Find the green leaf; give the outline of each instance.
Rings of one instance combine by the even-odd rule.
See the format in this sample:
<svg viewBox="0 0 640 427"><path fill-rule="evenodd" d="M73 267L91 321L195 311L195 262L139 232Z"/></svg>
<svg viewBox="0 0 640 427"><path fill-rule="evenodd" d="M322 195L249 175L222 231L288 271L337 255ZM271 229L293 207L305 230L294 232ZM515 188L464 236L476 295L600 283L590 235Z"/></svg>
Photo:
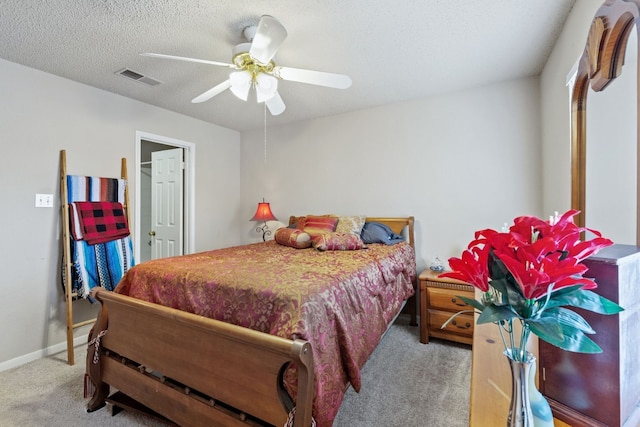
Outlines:
<svg viewBox="0 0 640 427"><path fill-rule="evenodd" d="M469 305L473 307L481 312L483 311L485 307L481 302L471 298L469 298L462 296L457 296L455 297L459 298Z"/></svg>
<svg viewBox="0 0 640 427"><path fill-rule="evenodd" d="M505 294L507 291L506 286L507 288L507 280L504 276L500 278L492 278L490 284L493 287L497 289L501 293Z"/></svg>
<svg viewBox="0 0 640 427"><path fill-rule="evenodd" d="M560 292L563 290L560 290L552 296L547 307L571 306L606 315L615 314L625 310L617 304L589 290L579 289L568 292Z"/></svg>
<svg viewBox="0 0 640 427"><path fill-rule="evenodd" d="M538 320L528 322L531 331L541 339L566 351L594 354L595 353L601 353L602 349L579 329L570 326L562 323L555 323L560 328L560 332L548 321L552 318L548 318L541 322Z"/></svg>
<svg viewBox="0 0 640 427"><path fill-rule="evenodd" d="M548 308L563 306L567 305L574 306L573 303L579 300L579 295L582 291L580 285L563 288L553 292L550 297L549 301L547 303Z"/></svg>
<svg viewBox="0 0 640 427"><path fill-rule="evenodd" d="M551 343L560 342L564 339L562 327L560 325L556 320L550 317L542 317L533 320L529 319L525 322L529 327L531 332L546 341Z"/></svg>
<svg viewBox="0 0 640 427"><path fill-rule="evenodd" d="M594 334L595 332L585 319L577 313L568 309L560 307L555 307L550 309L546 309L540 316L540 318L546 318L579 330L587 334Z"/></svg>
<svg viewBox="0 0 640 427"><path fill-rule="evenodd" d="M577 333L573 335L565 334L565 338L559 347L564 350L574 352L593 354L602 353L603 351L593 340L586 335L582 333Z"/></svg>
<svg viewBox="0 0 640 427"><path fill-rule="evenodd" d="M517 318L519 316L508 306L502 305L488 304L484 309L478 318L477 322L478 324L491 323L499 323L505 320L513 318Z"/></svg>
<svg viewBox="0 0 640 427"><path fill-rule="evenodd" d="M489 260L489 271L491 279L501 279L506 277L510 274L508 270L502 261L497 257L492 248L490 251L488 262Z"/></svg>
<svg viewBox="0 0 640 427"><path fill-rule="evenodd" d="M582 288L581 284L577 285L576 285L564 287L560 289L552 291L552 297L558 297L571 293L578 291Z"/></svg>
<svg viewBox="0 0 640 427"><path fill-rule="evenodd" d="M504 277L496 280L492 279L491 286L498 290L503 295L502 303L510 305L517 311L522 314L524 309L526 306L526 300L519 287L512 278L510 281L509 277Z"/></svg>

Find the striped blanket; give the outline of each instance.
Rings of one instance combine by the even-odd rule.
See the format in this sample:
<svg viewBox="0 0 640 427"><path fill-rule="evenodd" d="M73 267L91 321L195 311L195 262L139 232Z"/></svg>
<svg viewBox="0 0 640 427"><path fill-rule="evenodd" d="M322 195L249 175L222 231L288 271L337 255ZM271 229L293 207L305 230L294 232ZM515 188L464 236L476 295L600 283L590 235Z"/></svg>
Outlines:
<svg viewBox="0 0 640 427"><path fill-rule="evenodd" d="M88 201L107 201L124 203L125 194L126 180L122 179L104 178L98 177L67 175L67 197L68 203Z"/></svg>
<svg viewBox="0 0 640 427"><path fill-rule="evenodd" d="M88 244L85 240L77 241L72 241L71 250L71 257L73 261L72 276L73 288L79 297L88 298L91 289L98 285L111 291L115 288L124 274L134 265L133 248L130 236L123 238L93 245Z"/></svg>
<svg viewBox="0 0 640 427"><path fill-rule="evenodd" d="M90 245L86 240L80 240L70 239L72 268L71 280L73 290L79 297L89 298L90 290L96 286L100 286L112 291L124 274L135 264L133 254L133 247L130 235L118 239ZM124 191L127 180L121 179L67 175L67 193L68 203L81 202L96 202L100 201L124 203ZM66 277L62 284L66 287ZM72 236L77 234L71 230Z"/></svg>

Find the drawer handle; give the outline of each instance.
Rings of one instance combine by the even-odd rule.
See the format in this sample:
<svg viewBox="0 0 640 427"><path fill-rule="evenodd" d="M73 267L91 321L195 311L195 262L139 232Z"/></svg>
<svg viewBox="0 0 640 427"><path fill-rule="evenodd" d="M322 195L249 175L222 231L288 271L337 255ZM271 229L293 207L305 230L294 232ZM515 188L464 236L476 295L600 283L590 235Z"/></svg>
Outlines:
<svg viewBox="0 0 640 427"><path fill-rule="evenodd" d="M455 305L460 306L466 306L467 304L463 302L462 303L458 302L458 300L454 297L455 298L451 298L451 302Z"/></svg>
<svg viewBox="0 0 640 427"><path fill-rule="evenodd" d="M451 324L452 323L455 327L462 329L469 329L471 326L472 325L468 322L466 322L464 326L460 325L458 325L456 320L452 320Z"/></svg>

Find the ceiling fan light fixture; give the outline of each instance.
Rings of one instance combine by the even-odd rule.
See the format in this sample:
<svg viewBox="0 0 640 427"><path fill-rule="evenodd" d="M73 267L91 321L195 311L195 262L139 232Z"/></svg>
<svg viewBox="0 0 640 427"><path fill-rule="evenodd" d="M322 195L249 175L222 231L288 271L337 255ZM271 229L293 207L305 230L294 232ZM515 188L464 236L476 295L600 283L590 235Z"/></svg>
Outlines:
<svg viewBox="0 0 640 427"><path fill-rule="evenodd" d="M244 70L230 73L229 80L231 85L230 89L233 94L237 97L246 102L248 98L249 91L252 85L252 74L248 71Z"/></svg>
<svg viewBox="0 0 640 427"><path fill-rule="evenodd" d="M283 25L274 17L267 15L263 15L257 25L251 25L243 29L243 33L248 42L238 44L233 49L232 63L226 63L201 59L154 53L140 53L145 56L206 64L225 67L233 69L228 79L192 99L192 103L202 103L229 89L234 95L243 101L247 101L252 87L256 90L256 101L265 104L265 108L274 116L281 114L285 111L286 107L283 100L278 92L278 80L291 81L339 89L348 89L352 84L351 78L346 75L287 67L277 66L274 61L275 55L287 36L287 32Z"/></svg>
<svg viewBox="0 0 640 427"><path fill-rule="evenodd" d="M255 78L255 86L257 102L260 103L267 101L274 97L277 90L278 84L278 80L276 77L263 73L259 73Z"/></svg>

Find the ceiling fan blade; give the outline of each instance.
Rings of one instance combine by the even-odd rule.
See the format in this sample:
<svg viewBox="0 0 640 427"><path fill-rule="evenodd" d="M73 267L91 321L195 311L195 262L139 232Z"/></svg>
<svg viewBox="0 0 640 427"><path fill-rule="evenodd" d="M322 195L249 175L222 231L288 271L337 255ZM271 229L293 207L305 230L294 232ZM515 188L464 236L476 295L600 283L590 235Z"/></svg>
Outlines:
<svg viewBox="0 0 640 427"><path fill-rule="evenodd" d="M201 103L206 101L226 90L230 88L231 84L230 80L226 80L198 96L191 101L193 103Z"/></svg>
<svg viewBox="0 0 640 427"><path fill-rule="evenodd" d="M220 66L232 68L238 68L233 64L220 62L200 59L170 55L161 54L153 53L140 53L141 56L160 58L167 59L178 60L188 62L192 62Z"/></svg>
<svg viewBox="0 0 640 427"><path fill-rule="evenodd" d="M267 15L263 15L260 20L255 34L252 41L249 53L250 57L261 64L268 64L271 60L287 36L287 32L283 25L274 17Z"/></svg>
<svg viewBox="0 0 640 427"><path fill-rule="evenodd" d="M275 76L285 80L323 86L333 88L342 89L346 89L350 87L352 83L351 78L347 75L316 71L286 67L276 66L272 72Z"/></svg>
<svg viewBox="0 0 640 427"><path fill-rule="evenodd" d="M279 115L285 111L286 107L281 97L277 91L276 91L273 97L265 101L267 107L272 115L275 116Z"/></svg>

